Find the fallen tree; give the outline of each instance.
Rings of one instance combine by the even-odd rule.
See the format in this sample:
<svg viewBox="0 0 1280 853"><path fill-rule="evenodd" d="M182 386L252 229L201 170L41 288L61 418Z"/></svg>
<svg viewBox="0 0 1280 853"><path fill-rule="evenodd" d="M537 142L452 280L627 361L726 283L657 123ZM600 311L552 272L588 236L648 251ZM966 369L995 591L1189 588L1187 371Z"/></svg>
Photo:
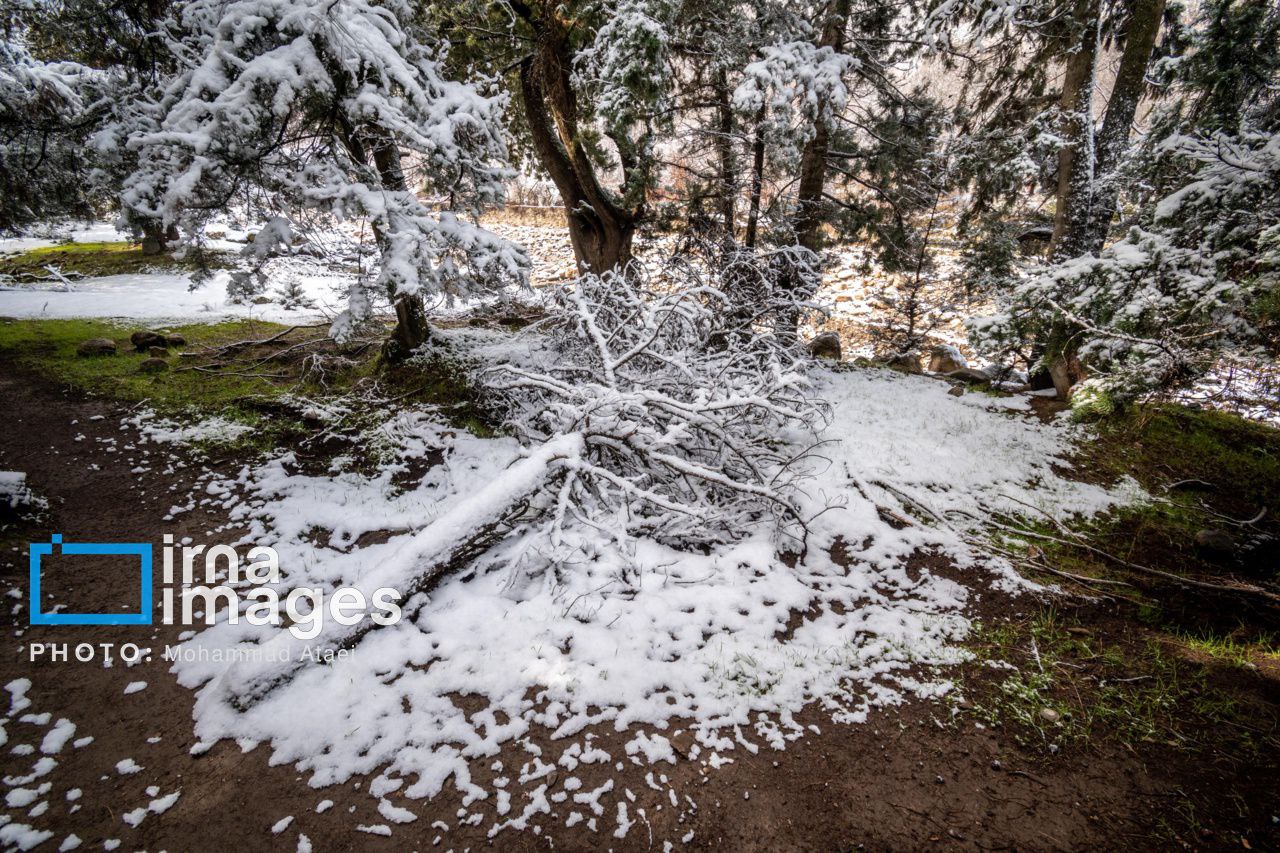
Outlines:
<svg viewBox="0 0 1280 853"><path fill-rule="evenodd" d="M569 563L587 538L604 539L625 550L643 537L680 549L705 549L767 526L779 541L803 551L807 517L795 494L824 411L810 396L805 357L773 333L779 312L795 312L794 304L774 301L777 258L736 256L730 264L697 264L682 260L580 278L556 293L554 311L532 329L553 343L547 364L502 363L480 369L479 376L504 412L508 430L524 442L528 452L480 492L462 498L353 584L371 602L380 588L396 589L405 604L403 618L414 619L431 587L443 577L472 564L504 538L538 546L512 549L507 571L532 574ZM222 696L242 710L255 704L298 673L303 648L348 649L381 623L368 617L353 625L325 624L318 635L303 641L286 628L258 648L262 653L235 665L222 677Z"/></svg>

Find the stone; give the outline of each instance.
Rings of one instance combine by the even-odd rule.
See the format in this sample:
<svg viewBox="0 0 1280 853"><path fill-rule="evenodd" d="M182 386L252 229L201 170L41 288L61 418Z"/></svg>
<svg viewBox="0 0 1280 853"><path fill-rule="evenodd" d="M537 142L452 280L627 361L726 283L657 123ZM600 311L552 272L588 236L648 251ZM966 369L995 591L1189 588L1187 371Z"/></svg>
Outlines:
<svg viewBox="0 0 1280 853"><path fill-rule="evenodd" d="M968 368L967 362L962 354L954 346L934 346L930 353L929 372L949 374L957 370Z"/></svg>
<svg viewBox="0 0 1280 853"><path fill-rule="evenodd" d="M1060 713L1052 708L1045 707L1040 710L1038 715L1040 719L1048 723L1055 723L1059 721L1061 717Z"/></svg>
<svg viewBox="0 0 1280 853"><path fill-rule="evenodd" d="M956 397L960 397L964 395L965 391L964 386L957 386L959 385L951 387L948 391L948 395Z"/></svg>
<svg viewBox="0 0 1280 853"><path fill-rule="evenodd" d="M130 337L131 343L137 352L146 352L151 346L165 346L165 340L164 336L152 331L139 331L133 333Z"/></svg>
<svg viewBox="0 0 1280 853"><path fill-rule="evenodd" d="M965 367L945 373L946 377L952 379L957 379L972 384L976 384L987 383L991 381L991 377L986 371Z"/></svg>
<svg viewBox="0 0 1280 853"><path fill-rule="evenodd" d="M167 358L170 354L168 349L163 346L152 346L148 348L148 355L153 358Z"/></svg>
<svg viewBox="0 0 1280 853"><path fill-rule="evenodd" d="M1236 548L1235 540L1225 531L1218 529L1202 529L1195 534L1195 544L1200 550L1214 555L1227 556L1233 554Z"/></svg>
<svg viewBox="0 0 1280 853"><path fill-rule="evenodd" d="M899 353L892 356L886 361L886 366L890 369L901 372L911 374L922 374L922 369L920 353L913 351L903 353Z"/></svg>
<svg viewBox="0 0 1280 853"><path fill-rule="evenodd" d="M808 345L809 352L813 357L822 358L838 361L842 360L842 350L840 337L837 333L828 331L817 335Z"/></svg>
<svg viewBox="0 0 1280 853"><path fill-rule="evenodd" d="M159 373L169 369L169 362L162 358L149 357L143 360L139 365L139 372L146 373Z"/></svg>
<svg viewBox="0 0 1280 853"><path fill-rule="evenodd" d="M164 335L165 345L169 347L182 347L186 346L186 340L183 335L176 333L171 333Z"/></svg>
<svg viewBox="0 0 1280 853"><path fill-rule="evenodd" d="M85 357L91 357L113 355L117 354L117 348L116 344L113 340L104 338L94 338L83 342L76 348L77 355Z"/></svg>
<svg viewBox="0 0 1280 853"><path fill-rule="evenodd" d="M264 295L260 295L253 298L252 304L257 305L265 305L270 304L274 301L271 297Z"/></svg>

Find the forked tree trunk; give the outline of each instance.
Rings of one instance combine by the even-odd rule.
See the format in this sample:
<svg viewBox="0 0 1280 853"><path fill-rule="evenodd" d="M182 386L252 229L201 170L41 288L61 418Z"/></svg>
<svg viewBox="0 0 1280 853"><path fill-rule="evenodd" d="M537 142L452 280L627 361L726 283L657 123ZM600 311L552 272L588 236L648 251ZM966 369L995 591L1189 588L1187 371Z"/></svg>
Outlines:
<svg viewBox="0 0 1280 853"><path fill-rule="evenodd" d="M178 240L180 236L177 228L173 224L164 229L157 222L149 221L142 226L143 238L141 244L142 255L157 255L164 252L168 243Z"/></svg>
<svg viewBox="0 0 1280 853"><path fill-rule="evenodd" d="M1125 44L1099 135L1093 133L1092 102L1095 82L1100 14L1098 0L1079 0L1073 13L1080 37L1067 63L1061 99L1064 146L1060 149L1057 201L1054 232L1048 249L1051 260L1060 260L1101 251L1117 206L1119 187L1114 171L1125 149L1165 7L1165 0L1131 0ZM1068 400L1073 386L1084 377L1074 331L1064 318L1056 318L1046 344L1048 372L1059 397Z"/></svg>
<svg viewBox="0 0 1280 853"><path fill-rule="evenodd" d="M1095 147L1096 177L1089 212L1080 236L1075 242L1081 253L1097 253L1103 248L1113 218L1116 214L1120 185L1115 171L1128 145L1130 133L1143 90L1147 71L1162 21L1166 0L1133 0L1126 29L1125 43L1104 119Z"/></svg>
<svg viewBox="0 0 1280 853"><path fill-rule="evenodd" d="M536 156L554 182L564 204L571 241L579 270L599 273L623 266L631 259L633 235L643 215L643 200L628 208L602 187L579 129L579 110L572 80L573 51L569 43L568 25L556 10L547 7L549 0L531 4L517 0L511 6L534 30L534 53L521 62L519 71L523 108Z"/></svg>

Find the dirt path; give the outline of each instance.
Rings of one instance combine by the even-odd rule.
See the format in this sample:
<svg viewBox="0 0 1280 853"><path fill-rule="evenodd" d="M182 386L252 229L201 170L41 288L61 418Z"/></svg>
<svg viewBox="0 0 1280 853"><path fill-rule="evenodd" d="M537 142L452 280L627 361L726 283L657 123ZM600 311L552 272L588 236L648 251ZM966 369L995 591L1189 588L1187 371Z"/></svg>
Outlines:
<svg viewBox="0 0 1280 853"><path fill-rule="evenodd" d="M128 849L294 849L303 833L318 850L431 848L462 848L662 849L664 840L694 848L753 850L886 848L1095 849L1169 844L1179 803L1200 808L1194 846L1239 848L1243 832L1260 848L1277 842L1267 831L1266 796L1274 796L1275 772L1180 756L1158 745L1136 750L1101 742L1047 759L1022 749L1006 731L952 718L946 703L921 703L878 711L862 726L838 726L813 708L798 720L819 730L783 750L735 751L733 763L715 772L686 760L664 770L680 801L645 784L650 767L629 768L624 787L635 795L630 812L639 822L621 842L612 837L613 814L602 816L598 833L581 824L566 830L560 805L529 821L543 830L487 835L497 817L493 803L462 804L451 786L433 802L404 801L419 817L385 838L356 831L357 825L385 824L362 779L315 791L293 767L268 766L268 747L219 743L202 756L191 756L193 693L177 685L157 653L178 639L179 628L29 627L25 607L27 584L26 544L60 531L68 541L153 541L168 532L204 541L226 516L202 507L164 522L170 506L187 493L194 467L167 471L156 450L144 457L132 431L120 431L121 405L72 397L7 365L0 365L0 393L7 425L0 433L0 468L27 472L31 486L51 503L45 519L6 534L1 581L22 595L0 614L6 641L0 661L0 684L30 678L29 707L5 723L9 741L0 748L3 776L26 777L41 754L41 738L60 717L75 723L75 736L52 756L57 766L21 787L39 792L32 803L3 809L16 822L54 833L39 849L54 850L72 832L93 850L116 838ZM74 571L55 565L46 582L50 591L81 608L121 601L137 583L106 563L83 557ZM31 643L131 642L154 649L152 660L136 666L27 660ZM472 763L477 779L491 780L496 759L511 771L530 757L524 748L512 748ZM144 813L136 829L125 818L175 790L182 793L173 806ZM616 774L614 767L592 770L577 770L587 789ZM1021 610L1037 603L1000 601L984 593L983 608ZM617 756L627 737L604 731L597 742ZM1245 816L1230 807L1238 795L1255 803ZM459 809L484 816L473 825L458 825ZM143 769L122 775L116 764L128 758ZM22 714L47 714L50 721L22 722ZM273 837L272 826L291 815L294 820ZM126 695L127 684L145 680L146 688ZM77 748L72 741L88 736L94 740ZM317 814L322 800L334 806Z"/></svg>

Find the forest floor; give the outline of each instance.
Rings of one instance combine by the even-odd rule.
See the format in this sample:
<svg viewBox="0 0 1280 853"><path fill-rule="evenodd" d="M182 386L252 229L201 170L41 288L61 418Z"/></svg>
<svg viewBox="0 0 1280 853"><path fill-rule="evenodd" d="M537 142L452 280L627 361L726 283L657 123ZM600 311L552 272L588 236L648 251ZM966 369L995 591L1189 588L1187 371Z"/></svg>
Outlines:
<svg viewBox="0 0 1280 853"><path fill-rule="evenodd" d="M947 383L870 368L830 371L834 422L868 479L895 474L942 506L948 500L973 504L1014 486L981 466L1025 465L1021 533L992 539L1030 579L1054 588L1012 584L945 546L951 533L921 530L900 505L851 508L848 539L831 552L824 590L864 575L891 592L887 610L853 607L872 587L835 601L832 612L780 610L779 643L836 619L838 629L892 633L882 617L925 620L908 636L931 648L891 683L854 671L852 697L838 707L813 698L724 737L693 738L693 721L603 718L555 738L546 704L502 705L503 690L524 688L475 680L475 692L449 692L432 717L407 718L410 699L384 696L385 684L353 681L344 695L342 667L323 683L335 702L377 711L336 735L318 706L329 693L288 693L242 734L207 742L192 671L159 658L159 650L205 637L180 627L30 627L26 607L28 545L60 531L69 543L279 537L284 555L373 558L421 504L448 497L431 484L439 469L456 476L486 455L508 453L485 411L446 360L385 373L375 369L373 344L338 351L319 330L245 321L182 325L187 356L159 375L138 374L142 354L93 359L75 355L78 342L111 336L127 349L128 326L93 320L0 320L0 398L9 428L0 431L0 469L23 472L40 506L0 519L0 584L10 601L0 616L0 839L8 847L399 849L1114 849L1121 844L1189 849L1280 849L1280 626L1267 608L1225 591L1192 589L1135 570L1119 560L1227 587L1249 583L1275 588L1280 432L1226 414L1157 405L1068 433L1052 403L971 391L953 396ZM439 593L438 610L458 612L444 627L422 628L480 648L495 667L528 667L547 656L525 656L519 611L540 602L537 591L511 596L510 611L486 611L467 622L465 598L482 598L484 577L460 579ZM44 591L71 609L117 609L137 580L101 557L54 567ZM33 656L33 644L139 644L156 653L135 665ZM769 707L768 643L727 681L750 708ZM348 767L385 741L391 758L357 770L333 785L318 777L346 741L363 744ZM384 767L450 768L430 798L408 794ZM455 676L445 652L383 680ZM533 611L539 630L594 631L593 620ZM323 529L287 529L299 505L331 531L350 525L341 541L323 548ZM406 718L454 726L450 742L396 727L400 701ZM766 640L776 610L745 598L737 633L764 619ZM892 647L862 646L865 668L900 666ZM1133 481L1148 498L1106 508L1120 481ZM691 588L691 596L735 595L742 582ZM1205 528L1228 534L1218 550L1195 543ZM479 318L478 334L505 335L501 318ZM1010 503L987 503L992 518L1014 523ZM619 665L662 666L669 649ZM561 660L589 670L590 658L576 648ZM961 620L956 633L931 633L938 620ZM717 642L733 643L732 622L719 622ZM1022 457L1069 447L1057 462ZM346 406L339 429L320 410ZM395 443L429 438L416 456ZM283 551L291 536L316 550ZM637 602L662 601L641 583ZM228 342L275 340L226 352ZM336 488L355 497L330 508ZM939 482L916 481L913 463ZM381 434L388 448L371 448L367 437Z"/></svg>

